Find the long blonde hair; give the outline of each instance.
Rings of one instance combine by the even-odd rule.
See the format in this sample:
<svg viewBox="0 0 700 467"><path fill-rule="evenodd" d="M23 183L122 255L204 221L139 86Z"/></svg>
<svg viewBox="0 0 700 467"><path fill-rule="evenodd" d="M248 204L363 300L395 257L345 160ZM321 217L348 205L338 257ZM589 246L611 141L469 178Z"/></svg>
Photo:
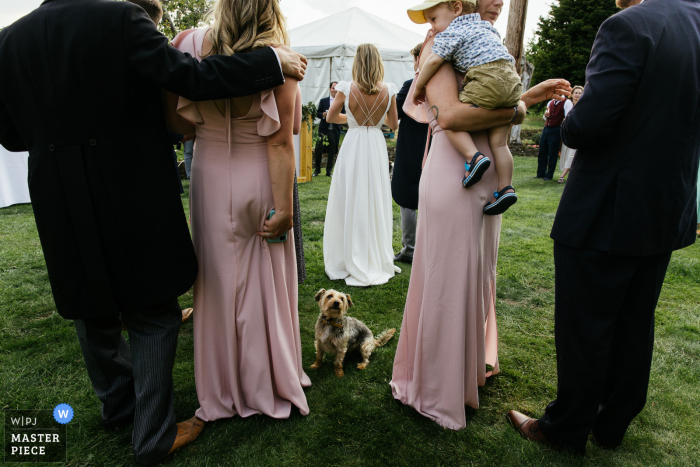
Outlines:
<svg viewBox="0 0 700 467"><path fill-rule="evenodd" d="M284 44L289 45L289 39L286 29L285 19L281 12L278 0L218 0L207 15L206 22L213 23L210 33L210 38L212 42L212 49L202 56L216 55L232 55L236 53L249 51L268 46Z"/></svg>
<svg viewBox="0 0 700 467"><path fill-rule="evenodd" d="M352 78L362 93L371 95L380 91L379 84L384 79L385 69L378 49L373 44L361 44L357 46L356 53L352 69Z"/></svg>

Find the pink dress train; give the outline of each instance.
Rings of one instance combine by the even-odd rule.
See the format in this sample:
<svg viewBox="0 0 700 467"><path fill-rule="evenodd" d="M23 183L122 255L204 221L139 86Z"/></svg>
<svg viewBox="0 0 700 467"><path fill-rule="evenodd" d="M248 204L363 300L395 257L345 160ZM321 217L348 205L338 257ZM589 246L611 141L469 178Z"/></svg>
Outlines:
<svg viewBox="0 0 700 467"><path fill-rule="evenodd" d="M199 274L194 286L194 353L196 386L200 407L195 413L200 419L210 421L239 415L243 417L261 413L275 418L288 418L293 404L305 415L310 411L302 388L312 384L302 368L301 347L298 313L297 271L294 238L290 233L286 242L270 243L256 235L273 206L273 201L267 156L267 137L281 128L273 89L258 95L247 115L239 118L224 117L212 101L192 102L180 97L178 112L196 124L196 144L191 173L190 208L194 244L199 264ZM177 47L198 57L205 30L189 30L174 40Z"/></svg>
<svg viewBox="0 0 700 467"><path fill-rule="evenodd" d="M452 145L430 112L426 113L429 103L417 109L407 100L404 110L420 121L429 121L433 134L433 141L423 169L420 183L415 254L398 346L393 367L391 386L394 397L442 426L456 430L466 427L465 405L479 408L478 387L485 384L486 377L499 372L497 352L498 342L495 308L496 268L501 222L501 216L484 216L482 209L498 186L494 163L487 171L480 182L465 190L461 184L465 159ZM471 134L480 151L492 159L485 131ZM487 374L486 364L493 366L493 371Z"/></svg>

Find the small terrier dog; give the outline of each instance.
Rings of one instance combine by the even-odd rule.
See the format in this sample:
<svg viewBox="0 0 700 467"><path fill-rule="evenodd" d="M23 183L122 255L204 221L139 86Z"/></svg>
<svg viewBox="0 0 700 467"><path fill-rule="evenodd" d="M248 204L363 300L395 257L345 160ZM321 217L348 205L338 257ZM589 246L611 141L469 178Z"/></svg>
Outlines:
<svg viewBox="0 0 700 467"><path fill-rule="evenodd" d="M336 353L335 363L335 376L340 377L344 376L343 363L346 353L356 349L360 350L363 360L356 368L364 370L368 364L370 355L375 348L385 345L393 336L395 332L393 328L383 332L376 340L369 328L363 323L355 318L346 316L346 311L354 305L350 296L334 290L320 289L314 297L319 304L321 311L315 326L315 345L317 353L316 360L311 366L312 370L322 366L324 352Z"/></svg>

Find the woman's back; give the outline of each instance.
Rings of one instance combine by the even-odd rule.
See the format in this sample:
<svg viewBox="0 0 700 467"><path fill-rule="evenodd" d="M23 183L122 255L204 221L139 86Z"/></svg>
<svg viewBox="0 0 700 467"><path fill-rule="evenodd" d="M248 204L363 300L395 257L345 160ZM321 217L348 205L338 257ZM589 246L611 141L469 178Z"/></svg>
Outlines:
<svg viewBox="0 0 700 467"><path fill-rule="evenodd" d="M388 86L384 83L378 83L379 92L374 94L369 94L365 93L358 87L356 83L352 82L348 88L350 93L346 100L347 104L346 106L357 126L376 127L381 125L388 111L391 100ZM351 124L349 119L348 124Z"/></svg>

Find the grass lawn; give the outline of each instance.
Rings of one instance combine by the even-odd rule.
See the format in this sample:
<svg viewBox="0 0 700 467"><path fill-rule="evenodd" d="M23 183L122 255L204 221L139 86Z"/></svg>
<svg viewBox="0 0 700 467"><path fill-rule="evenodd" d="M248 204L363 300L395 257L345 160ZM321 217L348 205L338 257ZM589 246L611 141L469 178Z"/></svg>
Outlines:
<svg viewBox="0 0 700 467"><path fill-rule="evenodd" d="M480 410L468 410L468 427L458 432L446 430L392 399L389 383L398 336L374 353L365 372L355 369L360 356L347 356L344 379L335 378L330 362L317 371L307 369L314 361L313 328L318 312L313 296L320 287L350 292L356 305L350 312L377 333L391 327L400 328L411 267L402 266L403 272L385 285L367 288L347 288L342 281L329 281L324 272L322 253L323 222L330 179L322 176L300 186L308 281L298 289L304 366L313 383L306 391L311 413L303 418L296 409L289 420L274 420L263 416L210 423L197 441L165 461L165 466L371 466L375 465L446 466L681 466L700 465L700 305L700 242L673 254L657 311L655 351L647 406L632 424L621 449L611 453L589 444L585 459L554 452L521 439L505 422L505 412L514 408L538 417L556 393L556 363L553 333L554 277L551 240L548 236L563 186L534 179L536 158L517 157L514 181L521 200L503 219L498 270L497 308L500 344L500 374L489 379L480 392ZM0 210L0 389L2 409L52 408L61 403L71 404L76 418L68 425L68 465L116 466L133 464L130 427L108 432L100 428L100 406L87 377L72 322L63 320L56 312L30 205L23 205ZM198 406L193 371L193 332L191 320L181 328L174 374L177 420L189 419ZM398 206L394 206L394 248L398 251L400 239ZM192 305L191 293L179 298L183 307ZM187 192L181 197L187 211Z"/></svg>

